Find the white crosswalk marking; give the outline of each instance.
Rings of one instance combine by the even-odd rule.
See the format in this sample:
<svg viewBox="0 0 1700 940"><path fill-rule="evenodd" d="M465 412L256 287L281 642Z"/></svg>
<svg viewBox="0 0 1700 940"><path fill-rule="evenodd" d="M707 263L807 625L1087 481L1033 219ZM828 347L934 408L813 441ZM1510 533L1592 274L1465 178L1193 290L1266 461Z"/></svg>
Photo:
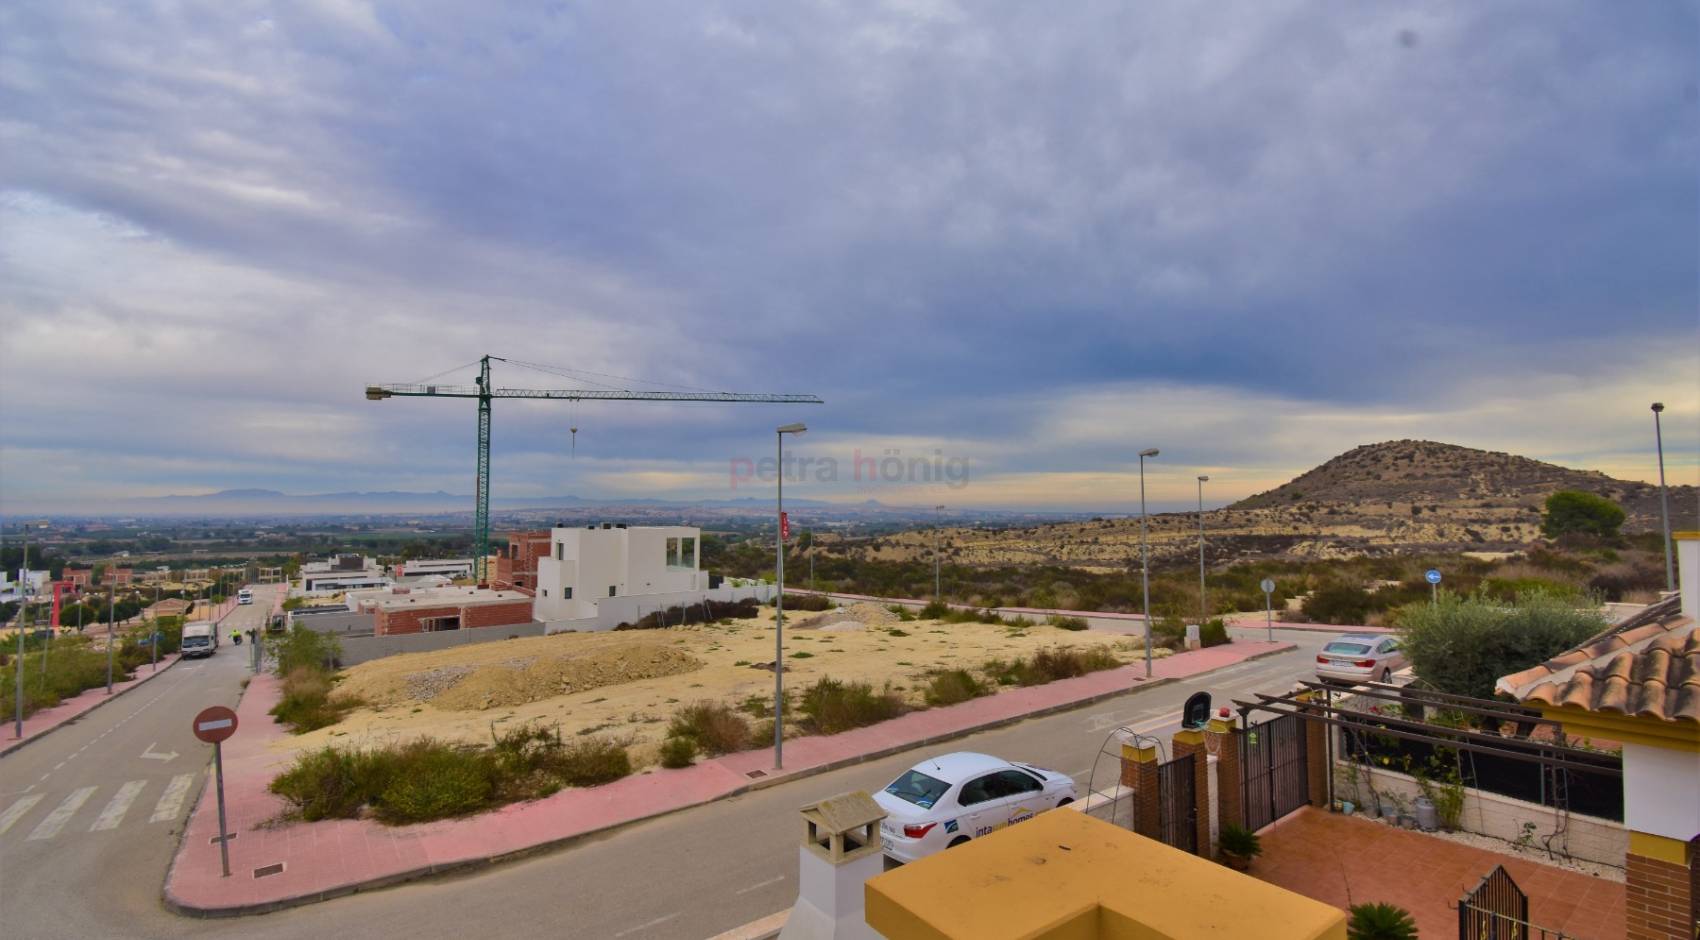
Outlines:
<svg viewBox="0 0 1700 940"><path fill-rule="evenodd" d="M146 780L132 780L122 785L91 827L90 831L101 831L116 828L122 821L135 799L146 786Z"/></svg>
<svg viewBox="0 0 1700 940"><path fill-rule="evenodd" d="M17 821L43 798L43 794L33 794L22 798L18 800L5 810L4 814L0 814L0 834L7 832Z"/></svg>
<svg viewBox="0 0 1700 940"><path fill-rule="evenodd" d="M171 821L176 818L182 807L184 800L193 781L194 774L181 774L173 777L158 802L149 822Z"/></svg>
<svg viewBox="0 0 1700 940"><path fill-rule="evenodd" d="M28 836L28 840L44 840L54 838L74 814L93 794L97 788L93 785L76 790L55 808Z"/></svg>

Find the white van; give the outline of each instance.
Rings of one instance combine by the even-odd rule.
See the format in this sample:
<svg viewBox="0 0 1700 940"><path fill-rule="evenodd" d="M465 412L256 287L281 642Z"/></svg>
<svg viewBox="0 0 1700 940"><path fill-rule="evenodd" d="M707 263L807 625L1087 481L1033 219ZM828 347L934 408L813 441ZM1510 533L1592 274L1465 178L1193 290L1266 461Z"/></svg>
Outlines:
<svg viewBox="0 0 1700 940"><path fill-rule="evenodd" d="M248 588L241 588L238 593L238 605L251 605L254 599L252 590Z"/></svg>
<svg viewBox="0 0 1700 940"><path fill-rule="evenodd" d="M182 630L180 649L183 658L207 657L214 654L218 645L215 623L204 621L186 624Z"/></svg>

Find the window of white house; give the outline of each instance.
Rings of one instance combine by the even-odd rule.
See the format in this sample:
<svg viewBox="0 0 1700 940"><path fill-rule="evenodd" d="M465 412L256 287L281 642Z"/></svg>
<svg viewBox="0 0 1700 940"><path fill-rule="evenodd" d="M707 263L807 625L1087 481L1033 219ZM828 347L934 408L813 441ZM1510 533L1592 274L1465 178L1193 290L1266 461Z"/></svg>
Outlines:
<svg viewBox="0 0 1700 940"><path fill-rule="evenodd" d="M616 586L612 585L608 588L608 596L613 597L617 596Z"/></svg>
<svg viewBox="0 0 1700 940"><path fill-rule="evenodd" d="M697 539L693 537L681 537L680 542L680 556L679 565L683 567L695 568L697 564Z"/></svg>
<svg viewBox="0 0 1700 940"><path fill-rule="evenodd" d="M563 588L563 599L572 599L573 594L573 590L571 586Z"/></svg>
<svg viewBox="0 0 1700 940"><path fill-rule="evenodd" d="M554 546L555 548L555 556L556 560L564 560L564 542L556 542Z"/></svg>

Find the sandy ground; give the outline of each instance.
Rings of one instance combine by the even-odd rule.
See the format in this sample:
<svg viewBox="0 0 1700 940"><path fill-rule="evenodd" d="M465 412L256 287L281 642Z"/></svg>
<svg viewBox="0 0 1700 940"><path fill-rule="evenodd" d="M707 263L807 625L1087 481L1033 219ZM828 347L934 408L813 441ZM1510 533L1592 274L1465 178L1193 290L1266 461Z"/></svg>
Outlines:
<svg viewBox="0 0 1700 940"><path fill-rule="evenodd" d="M489 742L493 731L532 721L558 726L564 736L598 733L629 740L634 766L654 764L670 718L680 705L708 699L734 705L754 697L771 704L774 674L760 664L771 664L774 654L773 613L765 609L760 619L656 630L568 634L498 641L434 652L393 656L347 669L339 688L368 702L337 725L279 741L279 750L298 750L326 745L377 745L428 735L448 740ZM1127 637L1096 631L1067 631L1040 624L1019 630L990 624L948 624L926 621L861 624L842 611L786 617L786 688L798 689L824 676L892 685L918 706L928 670L979 665L987 659L1020 657L1051 646L1109 646L1126 662L1136 655ZM862 619L881 620L882 609ZM815 628L798 627L814 617Z"/></svg>

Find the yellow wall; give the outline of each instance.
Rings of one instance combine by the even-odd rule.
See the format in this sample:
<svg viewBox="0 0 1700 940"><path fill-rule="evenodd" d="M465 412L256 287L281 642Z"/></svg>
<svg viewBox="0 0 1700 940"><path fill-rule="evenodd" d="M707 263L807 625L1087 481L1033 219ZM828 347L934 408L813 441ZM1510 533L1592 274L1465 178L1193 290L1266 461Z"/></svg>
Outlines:
<svg viewBox="0 0 1700 940"><path fill-rule="evenodd" d="M866 923L891 940L1018 940L1156 940L1160 938L1264 938L1268 940L1345 940L1346 915L1340 910L1072 810L1061 809L871 879L865 884Z"/></svg>

